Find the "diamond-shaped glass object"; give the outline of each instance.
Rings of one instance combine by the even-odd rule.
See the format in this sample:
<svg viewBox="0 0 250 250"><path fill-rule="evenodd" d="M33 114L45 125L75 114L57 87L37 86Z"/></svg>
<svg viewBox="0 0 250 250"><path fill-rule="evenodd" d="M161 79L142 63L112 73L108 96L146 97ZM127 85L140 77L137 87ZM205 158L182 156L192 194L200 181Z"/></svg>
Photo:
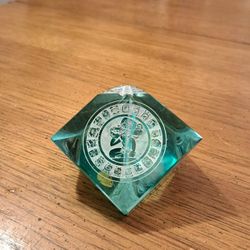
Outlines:
<svg viewBox="0 0 250 250"><path fill-rule="evenodd" d="M103 93L98 95L57 132L52 138L53 142L76 164L102 193L124 214L128 214L143 198L153 190L163 177L167 175L180 159L186 154L201 140L201 136L150 95L142 90L129 86L119 86L111 89Z"/></svg>

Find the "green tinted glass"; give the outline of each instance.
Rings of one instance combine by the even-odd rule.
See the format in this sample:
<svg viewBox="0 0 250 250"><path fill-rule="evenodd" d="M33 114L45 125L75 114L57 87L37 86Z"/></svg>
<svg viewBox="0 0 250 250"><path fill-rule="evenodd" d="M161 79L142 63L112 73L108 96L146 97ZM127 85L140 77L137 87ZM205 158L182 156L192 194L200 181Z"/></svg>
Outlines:
<svg viewBox="0 0 250 250"><path fill-rule="evenodd" d="M102 193L124 214L128 214L159 182L163 177L167 175L180 159L186 154L201 140L201 136L182 121L170 111L147 93L134 87L128 86L120 86L98 95L86 106L58 131L52 138L55 143L85 174Z"/></svg>

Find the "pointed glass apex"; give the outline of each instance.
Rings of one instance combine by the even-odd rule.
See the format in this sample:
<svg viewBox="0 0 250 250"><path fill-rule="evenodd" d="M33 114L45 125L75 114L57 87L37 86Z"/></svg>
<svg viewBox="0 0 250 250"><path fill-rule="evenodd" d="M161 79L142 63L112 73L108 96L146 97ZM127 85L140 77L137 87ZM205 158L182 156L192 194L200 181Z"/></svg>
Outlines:
<svg viewBox="0 0 250 250"><path fill-rule="evenodd" d="M167 175L182 158L201 140L201 136L165 107L150 95L142 90L132 86L118 86L98 95L58 131L52 138L53 142L67 155L94 184L122 213L126 215L148 194L154 189L163 177Z"/></svg>

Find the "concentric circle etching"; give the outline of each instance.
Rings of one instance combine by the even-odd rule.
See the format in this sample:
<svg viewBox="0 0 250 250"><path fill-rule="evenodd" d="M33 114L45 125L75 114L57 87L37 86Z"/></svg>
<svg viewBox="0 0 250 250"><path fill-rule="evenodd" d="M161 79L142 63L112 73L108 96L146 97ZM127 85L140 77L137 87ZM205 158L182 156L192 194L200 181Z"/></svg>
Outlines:
<svg viewBox="0 0 250 250"><path fill-rule="evenodd" d="M137 180L152 171L159 163L165 152L167 137L162 121L152 109L141 103L132 101L134 103L122 102L113 102L106 105L94 113L89 120L85 129L82 140L84 153L89 163L94 170L98 172L104 172L110 176L114 180Z"/></svg>

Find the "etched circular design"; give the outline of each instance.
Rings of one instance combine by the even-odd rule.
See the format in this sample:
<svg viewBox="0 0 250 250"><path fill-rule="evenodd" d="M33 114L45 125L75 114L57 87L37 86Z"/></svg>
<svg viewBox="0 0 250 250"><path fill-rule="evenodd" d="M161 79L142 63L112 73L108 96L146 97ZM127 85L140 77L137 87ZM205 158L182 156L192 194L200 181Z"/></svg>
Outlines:
<svg viewBox="0 0 250 250"><path fill-rule="evenodd" d="M88 122L83 135L83 147L86 158L95 171L99 172L101 171L106 173L114 180L136 180L144 176L153 170L159 163L165 151L166 146L167 136L162 122L156 113L147 106L141 103L137 102L130 103L126 102L114 102L106 105L94 113Z"/></svg>

